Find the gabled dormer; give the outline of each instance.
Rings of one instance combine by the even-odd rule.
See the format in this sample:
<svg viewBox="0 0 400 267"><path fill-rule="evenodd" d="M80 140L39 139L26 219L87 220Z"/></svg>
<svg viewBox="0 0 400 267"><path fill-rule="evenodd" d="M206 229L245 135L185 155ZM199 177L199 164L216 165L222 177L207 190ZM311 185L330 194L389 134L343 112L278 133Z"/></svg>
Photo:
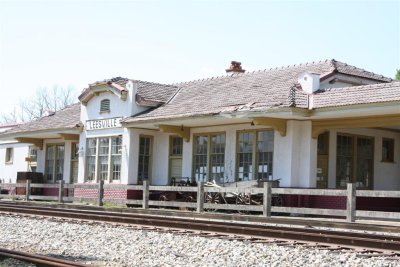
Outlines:
<svg viewBox="0 0 400 267"><path fill-rule="evenodd" d="M79 97L82 107L81 121L100 119L129 117L145 111L151 108L160 106L167 102L179 89L175 86L128 79L120 77L119 77L96 82L89 85L82 93Z"/></svg>
<svg viewBox="0 0 400 267"><path fill-rule="evenodd" d="M99 93L109 92L114 94L119 97L123 102L127 99L128 91L126 88L126 85L129 80L125 78L120 77L116 77L108 80L99 81L91 84L89 84L89 87L85 89L79 97L80 102L84 105L85 105L95 96L101 94Z"/></svg>

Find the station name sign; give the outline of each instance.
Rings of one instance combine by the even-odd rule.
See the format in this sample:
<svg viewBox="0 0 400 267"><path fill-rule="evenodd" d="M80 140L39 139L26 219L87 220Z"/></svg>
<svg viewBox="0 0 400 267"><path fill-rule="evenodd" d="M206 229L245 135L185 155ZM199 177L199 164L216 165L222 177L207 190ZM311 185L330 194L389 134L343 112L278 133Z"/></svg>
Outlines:
<svg viewBox="0 0 400 267"><path fill-rule="evenodd" d="M122 117L117 117L119 118L100 119L98 120L92 120L86 121L86 130L93 130L106 129L122 127L121 123Z"/></svg>

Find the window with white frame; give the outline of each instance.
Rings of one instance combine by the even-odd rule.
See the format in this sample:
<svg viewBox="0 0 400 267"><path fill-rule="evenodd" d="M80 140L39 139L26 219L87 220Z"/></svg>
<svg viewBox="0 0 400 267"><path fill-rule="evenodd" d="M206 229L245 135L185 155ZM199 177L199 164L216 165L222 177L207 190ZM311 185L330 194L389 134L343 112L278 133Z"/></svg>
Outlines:
<svg viewBox="0 0 400 267"><path fill-rule="evenodd" d="M122 156L121 158L122 152L122 137L118 138L112 138L111 151L111 167L112 165L111 172L112 180L120 180L121 178L121 164Z"/></svg>
<svg viewBox="0 0 400 267"><path fill-rule="evenodd" d="M237 168L236 173L237 181L245 181L259 179L265 179L269 180L272 179L273 168L273 156L274 136L274 132L271 130L253 130L251 131L244 131L238 132L237 139Z"/></svg>
<svg viewBox="0 0 400 267"><path fill-rule="evenodd" d="M94 181L103 180L107 181L120 180L121 176L121 168L122 146L122 136L115 136L111 137L107 137L91 138L87 139L86 166L86 181Z"/></svg>
<svg viewBox="0 0 400 267"><path fill-rule="evenodd" d="M86 180L89 181L95 181L96 179L95 175L96 163L97 140L96 138L95 138L91 139L88 139L87 142L86 163Z"/></svg>

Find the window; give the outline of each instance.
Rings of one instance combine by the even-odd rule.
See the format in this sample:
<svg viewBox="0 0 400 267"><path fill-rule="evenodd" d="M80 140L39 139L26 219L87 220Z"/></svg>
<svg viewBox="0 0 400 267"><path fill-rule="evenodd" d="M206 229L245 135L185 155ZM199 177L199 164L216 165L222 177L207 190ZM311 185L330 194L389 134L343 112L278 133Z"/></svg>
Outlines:
<svg viewBox="0 0 400 267"><path fill-rule="evenodd" d="M121 168L122 146L122 136L116 136L114 137L109 137L91 138L87 140L86 165L86 180L89 181L106 180L110 181L115 180L120 180L121 176Z"/></svg>
<svg viewBox="0 0 400 267"><path fill-rule="evenodd" d="M100 113L109 113L110 111L110 100L108 99L103 99L102 101L101 99L100 106Z"/></svg>
<svg viewBox="0 0 400 267"><path fill-rule="evenodd" d="M109 152L109 148L110 142L109 138L99 138L99 152L98 156L99 166L99 176L100 180L107 180L108 176L108 164Z"/></svg>
<svg viewBox="0 0 400 267"><path fill-rule="evenodd" d="M121 170L122 150L122 137L120 136L116 138L112 138L111 157L111 176L112 180L120 180L121 178Z"/></svg>
<svg viewBox="0 0 400 267"><path fill-rule="evenodd" d="M244 131L238 133L237 144L237 168L236 173L237 181L245 181L258 179L271 180L273 171L273 158L274 136L274 132L271 130L258 130L256 131Z"/></svg>
<svg viewBox="0 0 400 267"><path fill-rule="evenodd" d="M345 134L338 134L337 139L337 152L336 175L336 183L337 187L345 187L347 183L355 183L357 188L372 188L373 176L374 139L371 137L358 136Z"/></svg>
<svg viewBox="0 0 400 267"><path fill-rule="evenodd" d="M71 160L78 160L79 156L79 143L72 143L71 150Z"/></svg>
<svg viewBox="0 0 400 267"><path fill-rule="evenodd" d="M339 135L337 137L337 158L336 175L337 177L336 182L338 187L345 187L347 183L352 182L353 180L353 143L353 139L351 136Z"/></svg>
<svg viewBox="0 0 400 267"><path fill-rule="evenodd" d="M70 175L70 179L69 183L76 183L78 182L79 160L79 151L80 151L79 147L79 143L72 143L71 146L71 166L70 171L71 169Z"/></svg>
<svg viewBox="0 0 400 267"><path fill-rule="evenodd" d="M183 146L183 138L177 136L173 136L172 138L171 136L170 155L171 156L182 156Z"/></svg>
<svg viewBox="0 0 400 267"><path fill-rule="evenodd" d="M218 182L223 183L224 181L224 177L225 155L225 134L218 134L216 135L210 135L211 140L210 147L210 176L211 180L214 180Z"/></svg>
<svg viewBox="0 0 400 267"><path fill-rule="evenodd" d="M143 180L149 180L150 176L151 155L152 147L152 137L146 136L141 136L139 142L139 152L138 173L138 182L143 182Z"/></svg>
<svg viewBox="0 0 400 267"><path fill-rule="evenodd" d="M37 166L37 148L33 146L30 146L29 148L28 163L28 171L32 172L36 172Z"/></svg>
<svg viewBox="0 0 400 267"><path fill-rule="evenodd" d="M384 138L383 137L382 144L382 162L394 162L394 139Z"/></svg>
<svg viewBox="0 0 400 267"><path fill-rule="evenodd" d="M208 144L208 136L201 136L199 135L194 137L194 160L193 158L194 165L194 174L196 181L208 181L207 172L207 166Z"/></svg>
<svg viewBox="0 0 400 267"><path fill-rule="evenodd" d="M37 162L37 148L35 147L29 147L29 157L31 162Z"/></svg>
<svg viewBox="0 0 400 267"><path fill-rule="evenodd" d="M13 162L13 148L9 147L7 149L6 147L6 152L5 163L10 164L14 163Z"/></svg>
<svg viewBox="0 0 400 267"><path fill-rule="evenodd" d="M210 181L215 180L216 182L223 183L224 179L225 169L224 171L225 163L225 133L217 133L215 134L202 134L194 136L193 168L194 176L197 181Z"/></svg>
<svg viewBox="0 0 400 267"><path fill-rule="evenodd" d="M97 139L88 139L87 142L86 164L86 180L91 181L97 180L96 179L95 175L96 163L96 159L97 143Z"/></svg>
<svg viewBox="0 0 400 267"><path fill-rule="evenodd" d="M63 178L64 162L64 145L48 145L46 151L46 164L45 175L48 182L54 182L57 180L62 180Z"/></svg>

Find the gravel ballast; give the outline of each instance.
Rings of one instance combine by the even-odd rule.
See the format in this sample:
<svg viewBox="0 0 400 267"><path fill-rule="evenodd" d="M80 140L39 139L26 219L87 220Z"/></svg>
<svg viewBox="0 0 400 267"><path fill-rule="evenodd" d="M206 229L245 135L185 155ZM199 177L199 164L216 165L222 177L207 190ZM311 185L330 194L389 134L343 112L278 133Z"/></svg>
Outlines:
<svg viewBox="0 0 400 267"><path fill-rule="evenodd" d="M0 215L0 242L2 247L6 248L52 256L58 256L70 260L78 260L83 263L88 263L101 266L400 266L400 260L378 257L370 258L358 257L355 252L343 251L333 251L311 248L278 246L274 244L261 244L185 235L178 235L170 233L161 233L145 230L139 230L123 226L116 226L104 223L79 223L67 221L60 219L41 219L22 216Z"/></svg>

